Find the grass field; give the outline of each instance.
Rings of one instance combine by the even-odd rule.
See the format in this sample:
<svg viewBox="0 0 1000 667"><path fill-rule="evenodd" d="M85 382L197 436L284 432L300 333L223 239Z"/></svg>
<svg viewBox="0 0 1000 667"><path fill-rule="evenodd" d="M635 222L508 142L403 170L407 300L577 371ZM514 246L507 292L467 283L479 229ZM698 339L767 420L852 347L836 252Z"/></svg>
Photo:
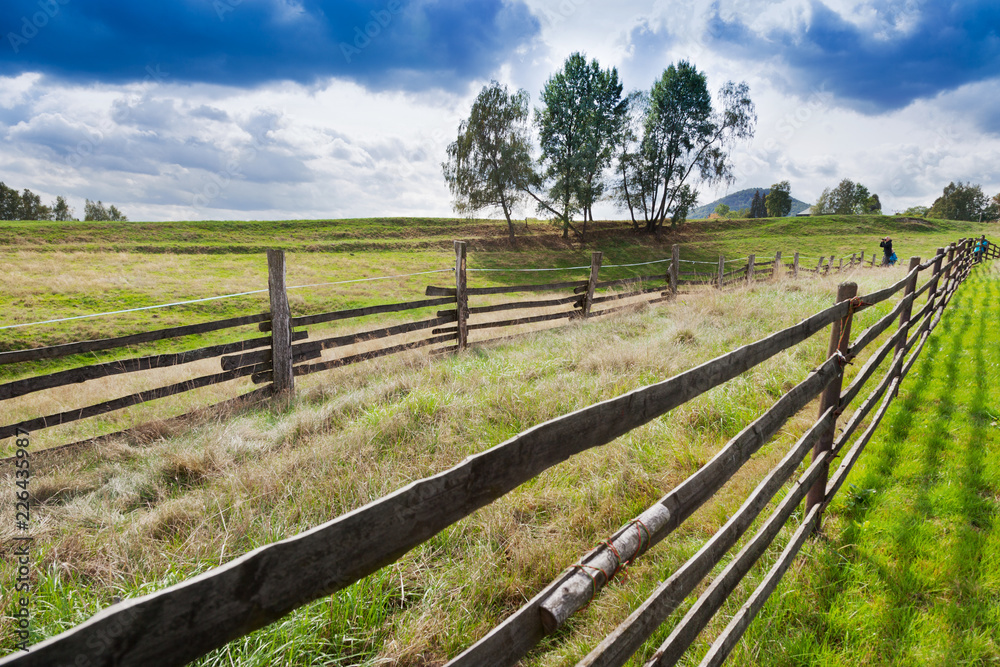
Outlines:
<svg viewBox="0 0 1000 667"><path fill-rule="evenodd" d="M80 622L118 597L133 597L175 583L259 546L300 532L455 463L541 421L662 379L792 323L830 304L840 276L685 295L670 303L441 359L412 354L313 376L291 404L169 429L150 444L116 440L48 463L32 482L37 502L37 639ZM827 340L820 335L607 446L574 458L440 534L390 567L214 653L200 664L428 665L455 654L520 605L566 566L707 461L718 448L823 359ZM895 445L875 444L852 477L853 492L833 507L824 539L811 543L731 664L908 664L906 657L929 655L937 632L979 631L960 655L978 656L967 664L989 664L996 656L997 580L995 452L972 450L946 427L933 400L947 401L952 419L968 405L975 415L998 414L996 394L962 366L938 383L925 377L941 367L922 361L904 386L904 407L882 429L887 439L911 419ZM470 267L588 265L590 250L605 250L605 263L649 260L668 256L670 243L682 243L682 257L784 253L842 254L877 247L877 237L891 233L902 256L921 255L981 227L962 223L894 222L881 218L786 221L694 223L675 237L639 238L615 229L585 245L561 245L552 227L513 250L472 242ZM123 298L170 301L266 285L266 263L252 254L151 253L96 248L44 251L19 247L5 252L60 287L26 286L17 298L41 305L79 287L78 294L106 291L109 280L123 280ZM573 665L726 520L759 478L810 423L816 406L809 406L725 490L524 662L528 665ZM405 245L389 250L289 253L289 283L424 270L453 262L448 233L431 249ZM928 359L968 361L978 370L995 363L996 282L979 277L960 293L926 354ZM405 286L381 283L384 294L343 295L337 290L293 308L340 308L350 304L410 299L428 280ZM919 532L907 547L863 542L865 536L908 536L933 507L948 535ZM901 277L898 269L854 272L863 294ZM914 502L889 504L900 466L911 471ZM896 653L863 652L871 627L894 644L917 637ZM904 451L922 433L938 430L942 441L928 450ZM972 417L967 432L990 443L995 427ZM228 303L197 312L201 320L241 313ZM13 508L2 508L0 538L10 544ZM983 598L965 617L949 601ZM885 310L876 308L859 314L858 331ZM139 318L100 329L121 332L145 322ZM965 508L976 511L977 525L960 525ZM953 474L934 474L953 458L961 465ZM114 271L93 264L95 258L120 261ZM8 643L10 618L0 621L0 637ZM669 624L648 645L647 656L667 634ZM503 235L501 224L479 223L491 234ZM3 561L0 580L11 581L10 560ZM755 586L759 571L742 584L744 595ZM885 584L886 572L912 575ZM191 311L163 315L184 322ZM290 228L289 243L307 242ZM76 334L73 325L49 340ZM103 293L91 308L106 309ZM898 611L912 597L912 613ZM486 273L482 285L503 277Z"/></svg>
<svg viewBox="0 0 1000 667"><path fill-rule="evenodd" d="M1000 266L980 269L955 297L953 309L934 333L895 405L851 477L851 487L833 504L824 535L803 552L802 563L776 593L766 613L772 622L755 624L741 658L745 665L1000 665L1000 386L995 382L1000 364Z"/></svg>

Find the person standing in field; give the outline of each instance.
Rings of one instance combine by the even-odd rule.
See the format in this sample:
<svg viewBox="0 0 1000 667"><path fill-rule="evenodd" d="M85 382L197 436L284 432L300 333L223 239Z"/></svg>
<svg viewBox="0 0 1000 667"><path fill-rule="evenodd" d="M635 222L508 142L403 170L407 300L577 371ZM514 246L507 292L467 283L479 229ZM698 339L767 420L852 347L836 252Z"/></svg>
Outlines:
<svg viewBox="0 0 1000 667"><path fill-rule="evenodd" d="M984 234L979 241L977 240L974 247L974 262L977 263L981 262L984 253L987 247L987 243Z"/></svg>
<svg viewBox="0 0 1000 667"><path fill-rule="evenodd" d="M892 247L892 241L890 237L886 236L881 241L879 245L883 250L884 258L883 256L882 266L892 265L894 253Z"/></svg>

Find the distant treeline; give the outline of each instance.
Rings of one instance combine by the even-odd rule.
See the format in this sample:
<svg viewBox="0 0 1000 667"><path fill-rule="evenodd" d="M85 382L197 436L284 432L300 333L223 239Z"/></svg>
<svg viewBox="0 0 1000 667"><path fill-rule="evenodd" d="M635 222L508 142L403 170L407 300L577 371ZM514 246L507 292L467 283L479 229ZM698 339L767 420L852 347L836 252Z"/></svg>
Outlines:
<svg viewBox="0 0 1000 667"><path fill-rule="evenodd" d="M27 189L19 192L0 181L0 220L41 220L72 221L76 220L73 209L68 204L64 197L58 195L50 207L42 204L40 196ZM84 221L128 221L127 217L114 205L105 207L101 201L94 202L85 199Z"/></svg>

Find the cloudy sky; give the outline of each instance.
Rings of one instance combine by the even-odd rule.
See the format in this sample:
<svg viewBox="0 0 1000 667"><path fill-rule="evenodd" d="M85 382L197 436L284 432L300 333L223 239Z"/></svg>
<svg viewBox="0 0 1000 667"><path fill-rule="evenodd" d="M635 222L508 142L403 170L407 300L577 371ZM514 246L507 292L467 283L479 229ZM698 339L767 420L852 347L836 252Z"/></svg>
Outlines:
<svg viewBox="0 0 1000 667"><path fill-rule="evenodd" d="M18 189L29 188L49 200L63 194L81 216L85 197L116 204L133 220L326 218L398 215L452 215L439 163L477 92L492 78L528 91L534 104L546 79L576 50L618 69L627 89L648 89L667 65L686 58L706 73L713 91L729 80L748 82L759 116L756 138L736 154L737 181L728 191L790 180L793 195L808 202L846 176L878 192L887 212L932 202L950 180L975 181L990 195L1000 190L1000 8L996 0L868 0L724 0L608 1L598 0L248 0L3 0L0 17L0 181ZM702 204L727 192L702 188ZM600 217L622 216L606 204L594 211Z"/></svg>

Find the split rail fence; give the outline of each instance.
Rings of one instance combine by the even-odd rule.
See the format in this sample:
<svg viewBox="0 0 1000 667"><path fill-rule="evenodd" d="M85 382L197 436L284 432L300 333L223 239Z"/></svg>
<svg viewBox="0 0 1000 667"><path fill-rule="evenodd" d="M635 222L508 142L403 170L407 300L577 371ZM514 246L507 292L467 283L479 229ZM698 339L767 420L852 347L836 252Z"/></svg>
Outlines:
<svg viewBox="0 0 1000 667"><path fill-rule="evenodd" d="M333 593L386 566L442 530L575 454L606 444L830 327L829 354L825 361L726 444L709 462L566 570L515 613L447 664L455 667L511 666L588 604L624 566L643 555L668 536L727 483L790 418L820 396L817 420L763 479L726 523L580 662L580 666L624 665L736 544L783 486L792 483L761 527L707 587L646 666L675 664L806 500L804 515L775 563L711 647L701 665L721 665L781 579L868 443L954 294L974 266L973 241L961 239L925 262L911 257L907 276L889 287L858 297L856 283L841 283L834 305L788 328L663 381L540 424L435 476L428 477L299 535L257 549L225 565L156 593L118 603L79 625L32 647L30 651L0 660L1 665L181 665L277 619L308 602ZM855 337L852 332L853 314L900 295L891 311ZM844 389L844 367L894 327ZM811 450L812 461L801 474L796 474ZM841 415L851 409L851 415L836 429ZM998 249L991 245L987 257L998 258ZM918 287L920 275L927 270L927 281ZM463 290L460 271L457 298Z"/></svg>
<svg viewBox="0 0 1000 667"><path fill-rule="evenodd" d="M632 306L639 300L657 304L677 293L679 286L711 284L720 288L771 278L780 265L782 272L797 278L800 272L827 273L864 265L864 252L839 259L822 257L815 268L801 267L797 252L792 261L783 263L781 253L763 262L754 257L726 261L722 256L717 263L681 260L679 246L673 246L671 258L638 264L602 267L602 253L594 252L587 279L551 283L485 287L468 287L468 274L486 270L467 269L466 243L456 241L455 287L427 286L425 299L291 317L285 281L285 252L268 251L270 308L267 312L116 337L35 348L0 352L0 366L131 348L138 345L254 326L269 335L248 337L238 341L198 348L89 364L60 371L0 383L0 403L39 392L112 376L167 368L217 358L221 367L217 372L56 413L0 425L0 440L14 437L19 430L33 432L121 410L147 402L246 377L265 387L238 398L247 400L294 389L294 378L433 345L432 353L444 353L493 340L476 333L547 322L603 316ZM312 340L306 328L331 323L346 324L376 315L437 307L444 307L430 318ZM601 269L645 266L666 265L662 272L612 280L600 280ZM470 298L520 294L546 291L545 298L470 305ZM497 320L495 313L529 310L547 312ZM384 340L389 344L371 350L372 342ZM351 351L358 343L366 345L365 351ZM429 329L430 337L412 340ZM569 295L555 297L560 290L568 291ZM566 271L575 269L540 269Z"/></svg>

